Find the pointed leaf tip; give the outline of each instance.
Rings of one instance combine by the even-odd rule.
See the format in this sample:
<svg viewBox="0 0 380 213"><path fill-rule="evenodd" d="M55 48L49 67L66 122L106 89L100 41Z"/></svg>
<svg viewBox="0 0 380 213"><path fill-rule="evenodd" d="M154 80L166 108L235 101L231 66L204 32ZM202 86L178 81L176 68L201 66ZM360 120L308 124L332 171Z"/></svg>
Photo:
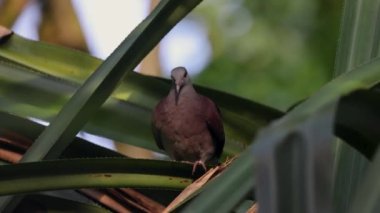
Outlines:
<svg viewBox="0 0 380 213"><path fill-rule="evenodd" d="M0 25L0 44L4 42L10 38L10 37L13 33L13 31L5 27Z"/></svg>

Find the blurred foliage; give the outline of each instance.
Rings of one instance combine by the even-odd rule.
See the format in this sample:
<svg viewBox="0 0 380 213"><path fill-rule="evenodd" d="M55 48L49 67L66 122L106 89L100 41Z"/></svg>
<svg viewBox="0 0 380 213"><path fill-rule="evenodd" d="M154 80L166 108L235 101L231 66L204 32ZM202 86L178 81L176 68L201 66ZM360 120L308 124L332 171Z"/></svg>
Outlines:
<svg viewBox="0 0 380 213"><path fill-rule="evenodd" d="M191 17L204 24L208 31L210 40L213 50L213 58L202 73L194 78L195 83L211 87L241 96L283 110L300 100L308 96L331 78L333 69L339 25L343 4L342 0L316 0L310 1L292 0L279 1L273 0L264 1L234 0L206 0L196 9ZM72 6L69 2L40 0L42 19L40 27L41 39L47 41L83 50L87 49L85 42ZM10 14L2 13L0 19L11 20L6 26L11 25L28 1L14 1L4 0L1 6L0 11L15 11ZM60 32L71 32L68 36ZM160 67L156 63L152 66Z"/></svg>
<svg viewBox="0 0 380 213"><path fill-rule="evenodd" d="M39 32L40 40L55 44L57 44L84 51L88 53L88 50L84 36L77 16L71 1L49 0L40 0L39 2L41 10L42 19L39 28Z"/></svg>
<svg viewBox="0 0 380 213"><path fill-rule="evenodd" d="M225 91L281 109L285 109L297 101L308 96L331 78L339 29L339 20L342 10L342 0L305 1L297 0L280 1L272 0L267 1L231 0L209 0L200 5L195 11L202 19L209 31L209 37L214 51L212 60L205 70L197 76L194 82Z"/></svg>
<svg viewBox="0 0 380 213"><path fill-rule="evenodd" d="M0 0L0 25L12 28L19 18L25 11L27 7L33 4L37 4L39 9L37 15L42 16L38 27L39 40L72 48L88 52L88 48L75 10L71 1L51 0Z"/></svg>
<svg viewBox="0 0 380 213"><path fill-rule="evenodd" d="M229 212L233 209L243 212L253 208L253 199L259 203L261 211L270 213L272 208L280 212L303 212L309 211L328 212L334 207L340 212L380 212L378 203L379 197L380 153L375 151L378 145L377 124L379 120L378 110L380 103L377 92L380 76L380 59L376 59L336 78L314 93L314 91L331 78L337 40L338 18L341 12L341 1L322 0L304 3L299 0L289 1L278 1L210 0L198 9L195 18L200 19L209 29L209 35L214 51L213 59L204 72L199 75L195 82L237 94L282 109L313 93L311 97L268 126L266 122L279 112L246 100L203 88L201 92L220 101L228 135L228 127L236 130L235 136L248 135L236 141L251 140L253 129L266 125L248 148L225 170L223 165L218 167L222 173L215 175L214 168L205 175L216 179L200 189L202 178L194 181L195 189L186 199L197 198L178 207L183 212ZM150 161L138 159L101 159L63 160L25 163L25 159L43 159L48 145L55 149L51 158L63 152L63 146L70 148L70 140L111 93L126 71L131 71L176 22L182 19L200 0L163 0L146 21L141 23L82 86L62 109L55 120L40 134L44 127L33 125L36 142L21 135L1 137L3 152L0 161L17 163L27 147L26 140L32 146L21 160L22 164L1 166L0 193L9 194L61 188L128 186L155 188L181 189L190 182L190 165L165 161ZM10 47L10 41L22 42L17 36L8 34L2 37L3 60L0 67L5 77L12 76L4 86L4 93L5 111L17 110L11 102L36 101L50 97L55 86L49 86L47 95L32 99L29 91L21 92L14 89L26 89L29 83L39 89L49 84L38 84L35 80L47 80L41 78L28 78L40 72L32 64L53 72L63 70L62 76L83 77L86 69L91 72L92 62L101 63L97 59L81 55L90 60L86 63L74 51L63 58L60 50L56 52L39 42L29 45L36 45L30 52L27 44ZM109 99L115 109L110 116L101 117L102 128L97 129L97 133L104 131L102 136L106 136L108 128L121 127L123 135L138 137L125 140L132 145L139 138L143 139L149 134L141 134L139 130L147 130L153 100L160 98L170 85L169 81L129 72L118 91L134 90L134 97L128 94L124 105L121 100ZM359 65L378 55L380 0L372 1L346 0L336 66ZM332 164L330 149L334 134L374 160L360 186L354 180L364 172L356 165L356 154L343 159L344 166L351 168L348 172L337 169L335 179L344 187L334 189L340 199L331 204ZM4 133L28 131L26 120L17 117L10 119L15 123L2 119L1 125L14 126L17 130L0 128ZM55 201L54 208L72 204L76 210L82 208L91 209L95 207L62 199ZM21 198L0 198L0 211L12 209ZM84 158L95 149L100 153L107 149L88 147L81 141L82 150L76 150L71 154L80 153ZM123 108L135 120L125 119L118 123L110 122L109 118L123 118L117 110ZM120 202L107 207L119 212L115 206L121 206L127 196L121 188L119 194L113 194ZM77 84L68 82L62 87L63 79L55 78L50 82L61 90ZM166 183L148 176L136 176L145 172L165 176ZM174 196L165 192L156 193L152 197L160 197L168 201ZM173 179L172 173L183 172L185 180ZM57 103L49 102L38 109L45 114L48 107ZM25 80L20 82L21 77L14 75L19 70ZM133 181L121 176L132 174ZM44 197L46 202L53 203L53 199ZM120 184L110 178L119 178ZM30 108L21 110L34 113ZM6 113L3 118L12 116ZM103 199L94 199L101 203ZM45 63L40 64L41 57ZM19 86L7 85L26 84Z"/></svg>

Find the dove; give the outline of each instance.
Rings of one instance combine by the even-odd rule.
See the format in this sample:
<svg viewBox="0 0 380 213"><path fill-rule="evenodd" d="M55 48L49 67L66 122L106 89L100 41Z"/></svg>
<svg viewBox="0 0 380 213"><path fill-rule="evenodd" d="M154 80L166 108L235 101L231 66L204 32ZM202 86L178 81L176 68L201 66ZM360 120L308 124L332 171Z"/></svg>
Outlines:
<svg viewBox="0 0 380 213"><path fill-rule="evenodd" d="M207 97L197 93L192 84L186 68L182 67L176 67L171 72L172 85L168 95L159 102L154 109L152 119L152 130L154 138L158 147L166 152L170 158L178 161L189 162L193 163L192 175L195 172L197 167L200 166L207 172L206 164L211 163L217 163L223 151L225 140L224 129L221 114L219 109L213 101Z"/></svg>

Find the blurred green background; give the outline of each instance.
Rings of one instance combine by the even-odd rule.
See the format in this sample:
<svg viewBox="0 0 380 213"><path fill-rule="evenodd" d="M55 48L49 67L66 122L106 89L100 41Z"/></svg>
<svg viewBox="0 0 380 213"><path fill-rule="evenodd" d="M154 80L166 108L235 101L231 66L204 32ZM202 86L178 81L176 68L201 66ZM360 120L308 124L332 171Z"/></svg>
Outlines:
<svg viewBox="0 0 380 213"><path fill-rule="evenodd" d="M213 58L207 67L196 79L197 83L209 86L245 97L279 109L285 110L294 103L308 96L331 78L333 70L339 27L339 20L341 15L343 2L339 0L315 0L311 1L293 0L278 1L274 0L260 1L240 0L236 1L226 0L208 0L196 10L208 26L210 39L213 50Z"/></svg>
<svg viewBox="0 0 380 213"><path fill-rule="evenodd" d="M194 74L193 79L195 83L214 88L265 104L281 110L285 110L296 102L308 96L331 78L333 69L341 13L343 4L342 0L313 0L309 1L293 0L260 0L256 1L244 0L206 0L183 21L192 21L203 27L209 47L198 47L199 53L187 59L189 63L197 57L204 57L202 50L211 47L211 54L199 74ZM78 8L78 1L46 0L1 0L0 5L0 24L12 28L19 18L27 11L31 4L37 5L40 18L35 26L38 30L38 39L67 46L91 53L90 42L93 42L85 29L91 28L94 35L97 27L102 25L94 23L90 26L84 26L83 17L90 13L91 8ZM142 72L158 75L163 68L160 54L165 54L164 45L160 45L161 51L154 50L140 66ZM121 29L126 20L105 18L111 15L110 11L103 13L99 12L97 16L104 17L107 25L116 25ZM130 9L137 1L112 0L105 3L116 7ZM146 6L146 14L157 4L158 0L139 0Z"/></svg>

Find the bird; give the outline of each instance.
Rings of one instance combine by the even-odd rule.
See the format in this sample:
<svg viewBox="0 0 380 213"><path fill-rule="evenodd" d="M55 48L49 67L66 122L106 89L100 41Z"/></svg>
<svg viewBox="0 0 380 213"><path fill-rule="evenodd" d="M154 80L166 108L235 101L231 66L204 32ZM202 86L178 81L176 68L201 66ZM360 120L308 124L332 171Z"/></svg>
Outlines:
<svg viewBox="0 0 380 213"><path fill-rule="evenodd" d="M170 158L179 161L193 163L192 173L193 175L199 165L207 172L206 163L218 163L220 157L222 153L225 142L225 136L221 113L217 105L212 100L207 97L197 93L192 84L188 73L185 67L176 67L171 72L171 77L172 83L171 88L167 96L160 100L153 111L152 122L152 130L154 138L158 147L166 152Z"/></svg>

